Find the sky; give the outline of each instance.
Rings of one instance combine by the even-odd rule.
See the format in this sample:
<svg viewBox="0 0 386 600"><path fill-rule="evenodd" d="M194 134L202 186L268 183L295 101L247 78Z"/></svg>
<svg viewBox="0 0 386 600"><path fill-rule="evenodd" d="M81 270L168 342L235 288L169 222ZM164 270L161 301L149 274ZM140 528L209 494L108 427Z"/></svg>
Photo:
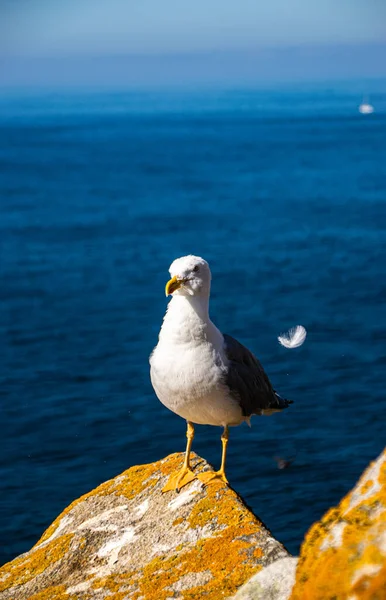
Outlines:
<svg viewBox="0 0 386 600"><path fill-rule="evenodd" d="M3 71L9 79L12 70L20 75L27 61L37 69L44 70L47 60L71 61L79 57L84 66L91 57L103 57L108 60L115 56L146 56L151 57L185 55L201 56L204 64L208 55L222 53L235 56L262 50L273 52L287 48L376 46L386 45L386 0L232 0L0 0L0 83ZM77 70L73 63L74 74Z"/></svg>

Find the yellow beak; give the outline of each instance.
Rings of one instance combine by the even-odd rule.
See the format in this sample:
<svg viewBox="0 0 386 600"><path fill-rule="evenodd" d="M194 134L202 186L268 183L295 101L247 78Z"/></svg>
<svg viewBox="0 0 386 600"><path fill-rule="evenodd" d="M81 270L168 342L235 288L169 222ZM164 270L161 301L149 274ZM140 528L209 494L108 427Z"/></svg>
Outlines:
<svg viewBox="0 0 386 600"><path fill-rule="evenodd" d="M167 296L171 294L179 288L183 284L183 280L178 280L176 276L173 277L173 278L168 281L165 287L165 295Z"/></svg>

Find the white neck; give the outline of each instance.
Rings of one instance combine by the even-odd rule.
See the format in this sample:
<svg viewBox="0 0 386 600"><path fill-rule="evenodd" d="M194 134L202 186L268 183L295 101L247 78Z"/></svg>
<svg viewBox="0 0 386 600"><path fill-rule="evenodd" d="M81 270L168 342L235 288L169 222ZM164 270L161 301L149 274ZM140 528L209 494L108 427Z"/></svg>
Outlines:
<svg viewBox="0 0 386 600"><path fill-rule="evenodd" d="M177 310L182 312L186 314L192 312L196 314L198 318L206 321L209 320L209 295L204 294L184 296L176 294L178 295L173 296L168 306L168 310L173 308L173 312Z"/></svg>
<svg viewBox="0 0 386 600"><path fill-rule="evenodd" d="M159 337L160 341L165 340L184 343L194 340L199 341L206 338L208 333L208 328L214 327L209 318L209 296L198 295L192 296L174 295L168 305Z"/></svg>

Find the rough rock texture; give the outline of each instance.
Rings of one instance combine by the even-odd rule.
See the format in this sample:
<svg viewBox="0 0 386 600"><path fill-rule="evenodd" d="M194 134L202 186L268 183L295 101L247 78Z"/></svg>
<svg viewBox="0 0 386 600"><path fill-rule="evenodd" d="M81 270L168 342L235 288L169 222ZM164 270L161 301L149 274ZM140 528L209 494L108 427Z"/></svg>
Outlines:
<svg viewBox="0 0 386 600"><path fill-rule="evenodd" d="M166 600L171 598L216 600L234 595L238 588L263 567L289 554L248 509L234 491L218 480L206 487L196 480L177 494L173 492L162 494L161 490L170 474L181 467L183 455L174 454L156 463L134 467L72 503L54 522L31 550L0 569L0 600L79 600L94 599L123 600L127 599ZM193 464L202 471L211 469L204 461L194 455Z"/></svg>
<svg viewBox="0 0 386 600"><path fill-rule="evenodd" d="M298 558L296 557L286 557L276 561L258 572L247 583L242 586L233 598L233 600L288 600L290 596L295 580L295 574Z"/></svg>
<svg viewBox="0 0 386 600"><path fill-rule="evenodd" d="M296 577L296 581L291 600L386 600L386 449L364 473L354 489L345 497L337 507L329 510L320 522L313 525L307 534L302 547Z"/></svg>

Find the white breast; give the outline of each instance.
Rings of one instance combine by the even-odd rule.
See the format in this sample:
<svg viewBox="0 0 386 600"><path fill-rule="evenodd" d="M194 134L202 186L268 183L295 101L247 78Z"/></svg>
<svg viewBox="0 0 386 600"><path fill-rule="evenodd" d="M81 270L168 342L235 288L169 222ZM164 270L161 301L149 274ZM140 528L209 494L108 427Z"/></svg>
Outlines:
<svg viewBox="0 0 386 600"><path fill-rule="evenodd" d="M239 424L243 419L242 412L238 402L231 397L228 389L224 382L228 362L223 349L224 343L222 334L208 318L199 313L199 307L192 305L192 301L174 297L169 305L159 337L159 342L150 358L152 384L159 400L168 408L183 418L194 423L224 426L228 424Z"/></svg>
<svg viewBox="0 0 386 600"><path fill-rule="evenodd" d="M157 346L151 358L151 380L158 398L166 407L188 421L199 424L217 425L238 424L243 420L241 410L237 402L230 397L227 389L223 382L225 366L221 363L221 358L209 342L198 345L187 345L169 347L162 343Z"/></svg>

